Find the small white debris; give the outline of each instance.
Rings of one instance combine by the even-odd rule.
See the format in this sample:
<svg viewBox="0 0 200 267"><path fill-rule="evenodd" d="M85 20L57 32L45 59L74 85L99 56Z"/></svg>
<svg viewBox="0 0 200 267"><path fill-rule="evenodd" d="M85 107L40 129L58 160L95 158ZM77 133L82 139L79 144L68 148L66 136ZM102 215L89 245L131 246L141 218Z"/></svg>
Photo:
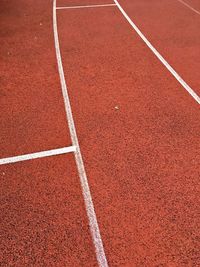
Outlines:
<svg viewBox="0 0 200 267"><path fill-rule="evenodd" d="M42 23L40 21L40 26L42 26Z"/></svg>
<svg viewBox="0 0 200 267"><path fill-rule="evenodd" d="M5 172L3 172L2 175L5 176Z"/></svg>
<svg viewBox="0 0 200 267"><path fill-rule="evenodd" d="M119 107L117 106L115 106L115 110L119 110Z"/></svg>

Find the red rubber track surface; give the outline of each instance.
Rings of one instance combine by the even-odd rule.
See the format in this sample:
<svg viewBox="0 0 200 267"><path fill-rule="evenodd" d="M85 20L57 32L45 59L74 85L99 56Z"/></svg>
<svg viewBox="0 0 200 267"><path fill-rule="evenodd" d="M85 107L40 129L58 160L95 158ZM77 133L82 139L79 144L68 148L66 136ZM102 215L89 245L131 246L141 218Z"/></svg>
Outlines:
<svg viewBox="0 0 200 267"><path fill-rule="evenodd" d="M192 11L177 0L167 1L163 0L159 1L153 0L154 1L142 0L131 1L119 0L120 3L130 17L147 38L160 53L179 74L193 89L200 96L200 81L199 77L200 61L200 48L199 44L200 36L200 16Z"/></svg>
<svg viewBox="0 0 200 267"><path fill-rule="evenodd" d="M199 251L200 161L199 149L200 113L198 104L158 60L131 27L116 7L57 10L58 31L64 70L74 118L102 238L109 266L146 267L152 266L183 267L200 265ZM79 181L73 155L63 155L26 162L0 166L1 219L0 224L1 245L0 266L98 266L90 234ZM1 104L2 110L0 134L1 138L0 157L9 156L71 145L64 108L56 62L52 24L52 1L6 1L0 3L3 25L1 30L2 44ZM197 73L198 61L193 64L192 70L184 66L190 66L190 57L195 58L190 49L191 44L198 60L198 16L194 15L179 3L160 1L150 1L158 6L151 9L147 1L120 1L128 14L158 50L190 85L198 89L199 80ZM168 24L167 10L182 20L191 29L191 22L195 29L188 35L188 28L183 29L177 38L178 30ZM59 0L57 6L111 3L108 1L69 1ZM163 45L164 31L170 26L170 30L165 32L169 50ZM152 19L156 13L155 8L159 12L159 23ZM177 48L174 43L182 43L185 49ZM152 29L150 22L159 24ZM180 65L179 54L185 64ZM166 12L162 13L162 3ZM196 16L193 22L191 16ZM195 30L197 36L194 40Z"/></svg>
<svg viewBox="0 0 200 267"><path fill-rule="evenodd" d="M58 87L59 85L59 76L58 78L52 27L52 8L51 3L36 1L7 1L3 0L0 5L1 21L1 45L0 52L1 78L0 101L1 110L0 125L1 132L0 145L0 158L29 153L66 146L71 144L66 119L61 91Z"/></svg>
<svg viewBox="0 0 200 267"><path fill-rule="evenodd" d="M79 184L79 178L77 177L75 164L72 156L61 156L15 164L7 166L0 166L1 223L0 233L1 237L0 247L1 251L0 258L1 266L88 266L97 266L92 242L90 236L81 190Z"/></svg>
<svg viewBox="0 0 200 267"><path fill-rule="evenodd" d="M65 73L69 89L77 129L87 171L107 257L111 266L198 266L199 262L198 253L198 234L199 187L197 187L200 172L199 163L199 133L200 129L198 104L188 94L157 59L130 27L117 9L112 8L93 10L58 10L58 26Z"/></svg>
<svg viewBox="0 0 200 267"><path fill-rule="evenodd" d="M0 166L0 211L1 215L0 226L0 266L85 266L97 266L93 245L91 239L76 166L72 155L67 155L8 165ZM0 5L1 13L1 72L0 103L1 107L0 128L0 158L13 156L71 145L59 80L52 28L52 3L47 1L2 1Z"/></svg>
<svg viewBox="0 0 200 267"><path fill-rule="evenodd" d="M200 12L200 4L199 0L185 0L184 2L191 6L193 8Z"/></svg>

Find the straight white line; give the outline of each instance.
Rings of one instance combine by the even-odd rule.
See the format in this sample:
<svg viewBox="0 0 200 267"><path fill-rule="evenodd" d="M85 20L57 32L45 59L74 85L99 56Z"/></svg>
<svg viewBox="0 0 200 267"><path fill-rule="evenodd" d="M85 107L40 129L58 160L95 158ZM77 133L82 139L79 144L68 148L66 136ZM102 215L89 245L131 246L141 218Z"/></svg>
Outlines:
<svg viewBox="0 0 200 267"><path fill-rule="evenodd" d="M116 6L116 4L100 4L98 5L91 5L77 6L72 6L60 7L56 7L57 10L64 9L75 9L86 8L90 8L103 7L107 7Z"/></svg>
<svg viewBox="0 0 200 267"><path fill-rule="evenodd" d="M45 151L28 154L21 155L12 157L4 158L0 159L0 165L6 164L19 162L24 161L41 158L45 157L52 156L69 153L71 152L75 152L76 151L76 147L74 146L71 146L67 147L56 149Z"/></svg>
<svg viewBox="0 0 200 267"><path fill-rule="evenodd" d="M193 11L199 15L200 15L200 12L195 9L191 6L185 2L181 0L176 0L178 1L187 7L191 10Z"/></svg>
<svg viewBox="0 0 200 267"><path fill-rule="evenodd" d="M153 46L142 33L139 29L133 22L121 6L118 2L119 1L115 0L114 1L119 9L120 11L132 27L138 34L141 38L151 50L156 56L164 65L170 72L178 81L188 92L197 102L199 105L200 103L200 98L194 91L180 76L170 65L161 55Z"/></svg>
<svg viewBox="0 0 200 267"><path fill-rule="evenodd" d="M53 0L53 26L55 45L56 54L59 74L60 78L62 93L63 95L66 114L69 128L72 141L72 144L76 147L75 158L78 171L83 195L89 223L91 234L95 248L97 260L100 267L108 267L107 259L106 258L103 245L97 220L91 195L89 186L81 153L77 136L74 122L71 107L67 88L64 74L61 55L59 41L57 25L56 4L56 0Z"/></svg>

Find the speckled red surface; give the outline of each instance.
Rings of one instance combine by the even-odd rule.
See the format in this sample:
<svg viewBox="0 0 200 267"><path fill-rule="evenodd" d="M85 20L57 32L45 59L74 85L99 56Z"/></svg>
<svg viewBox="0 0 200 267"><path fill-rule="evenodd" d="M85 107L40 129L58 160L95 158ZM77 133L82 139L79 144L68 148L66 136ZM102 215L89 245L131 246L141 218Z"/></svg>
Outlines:
<svg viewBox="0 0 200 267"><path fill-rule="evenodd" d="M119 0L120 3L130 17L143 33L161 54L172 66L187 83L200 95L200 81L199 77L200 61L200 48L199 44L200 36L200 15L195 13L178 1L160 1L152 0L154 1L142 0L131 1Z"/></svg>
<svg viewBox="0 0 200 267"><path fill-rule="evenodd" d="M199 247L199 232L200 224L199 211L200 199L199 195L200 159L199 149L200 117L199 106L148 49L115 7L103 9L58 10L58 28L64 68L75 122L102 237L109 266L152 267L162 266L171 267L200 266ZM90 235L77 172L72 154L3 166L0 167L1 194L1 266L96 266L97 263ZM7 138L6 129L1 128L0 133L4 138L1 146L2 156L13 153L28 151L70 144L56 64L52 30L52 1L17 1L3 1L10 11L4 15L4 20L17 11L17 16L12 15L14 22L17 18L23 21L20 15L24 9L31 16L25 23L30 26L23 35L30 34L30 28L35 33L43 26L44 39L40 47L31 44L30 49L34 55L28 65L29 72L18 63L23 55L21 49L21 37L13 37L12 42L19 40L16 50L20 53L13 68L7 59L3 60L5 72L14 77L13 81L16 86L20 78L19 71L23 76L21 92L4 100L4 115L1 120L7 122L11 108L22 108L18 118L26 118L29 125L10 122L12 133ZM144 31L150 30L144 22L152 16L144 13L146 2L142 0L137 19L143 19ZM129 15L133 15L133 6L137 6L138 0L127 4L120 0ZM182 65L181 70L191 78L190 82L198 85L199 79ZM16 135L22 136L23 128L30 143L24 145ZM26 117L27 109L26 103L37 107L37 112L29 111L30 116ZM35 60L39 63L42 57L45 65L39 64L38 74L31 62ZM160 18L159 30L167 24L164 13ZM72 5L87 2L74 0L66 3ZM173 55L174 62L179 66L178 56ZM161 49L164 35L160 35L159 44ZM185 52L183 61L191 55ZM1 48L6 50L8 40ZM37 77L37 87L32 85ZM185 35L186 40L190 43L189 36ZM48 71L48 77L41 74ZM45 78L49 77L49 87ZM167 12L166 2L162 0ZM30 89L26 91L26 82ZM64 1L57 1L61 6ZM9 25L10 18L4 25ZM42 100L42 105L35 105ZM38 97L33 93L37 90ZM57 100L57 106L52 103ZM38 128L41 132L38 138ZM12 8L16 5L14 13ZM11 139L15 140L10 144Z"/></svg>
<svg viewBox="0 0 200 267"><path fill-rule="evenodd" d="M1 215L0 224L0 267L13 266L17 267L34 266L97 266L94 250L90 234L81 190L73 155L61 156L8 165L0 166L0 211ZM47 1L1 1L0 7L1 17L1 43L0 54L1 58L0 97L1 112L0 121L0 158L51 149L64 146L71 145L66 119L57 68L52 27L52 3Z"/></svg>
<svg viewBox="0 0 200 267"><path fill-rule="evenodd" d="M1 84L0 93L0 105L1 109L0 124L1 133L0 136L0 158L5 157L29 153L66 146L71 144L64 108L61 91L59 88L59 77L57 71L54 43L52 28L52 6L50 2L46 1L27 1L23 0L15 1L9 1L3 0L0 5L1 23L1 34L0 61L1 75L0 80Z"/></svg>
<svg viewBox="0 0 200 267"><path fill-rule="evenodd" d="M199 177L200 173L199 138L200 127L199 118L200 113L198 105L170 74L148 49L117 10L109 9L78 11L60 11L58 18L58 23L64 67L70 94L75 121L94 200L96 211L110 266L196 266L200 265L199 252Z"/></svg>
<svg viewBox="0 0 200 267"><path fill-rule="evenodd" d="M193 8L200 12L200 4L199 0L184 0L185 3L189 5Z"/></svg>
<svg viewBox="0 0 200 267"><path fill-rule="evenodd" d="M91 266L97 266L92 242L90 236L79 180L76 171L74 160L72 155L66 155L36 160L4 166L0 166L0 200L1 206L0 210L1 214L0 231L1 238L0 247L0 262L1 266Z"/></svg>

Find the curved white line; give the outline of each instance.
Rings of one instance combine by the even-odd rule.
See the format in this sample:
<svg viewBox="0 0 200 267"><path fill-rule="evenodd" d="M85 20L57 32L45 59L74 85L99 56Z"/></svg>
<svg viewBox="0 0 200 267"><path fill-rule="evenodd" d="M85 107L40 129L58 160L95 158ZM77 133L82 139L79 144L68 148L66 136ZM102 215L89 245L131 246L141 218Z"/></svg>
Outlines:
<svg viewBox="0 0 200 267"><path fill-rule="evenodd" d="M91 234L95 248L97 260L100 267L108 267L107 259L106 258L103 245L97 220L91 195L87 177L86 174L83 161L77 136L74 122L71 107L67 88L64 74L62 62L59 42L57 25L56 6L56 0L53 0L53 26L55 46L57 61L59 74L60 78L62 93L63 95L66 114L69 127L72 143L76 147L75 158L77 167L82 188L82 191L86 208Z"/></svg>
<svg viewBox="0 0 200 267"><path fill-rule="evenodd" d="M176 0L178 1L187 7L191 10L193 11L199 15L200 15L200 12L195 9L191 6L185 2L181 0Z"/></svg>
<svg viewBox="0 0 200 267"><path fill-rule="evenodd" d="M178 81L192 97L196 100L199 105L200 103L200 98L195 92L181 77L171 66L162 56L154 47L143 34L130 18L118 2L117 0L114 0L118 8L125 18L145 43L156 56L170 72Z"/></svg>

